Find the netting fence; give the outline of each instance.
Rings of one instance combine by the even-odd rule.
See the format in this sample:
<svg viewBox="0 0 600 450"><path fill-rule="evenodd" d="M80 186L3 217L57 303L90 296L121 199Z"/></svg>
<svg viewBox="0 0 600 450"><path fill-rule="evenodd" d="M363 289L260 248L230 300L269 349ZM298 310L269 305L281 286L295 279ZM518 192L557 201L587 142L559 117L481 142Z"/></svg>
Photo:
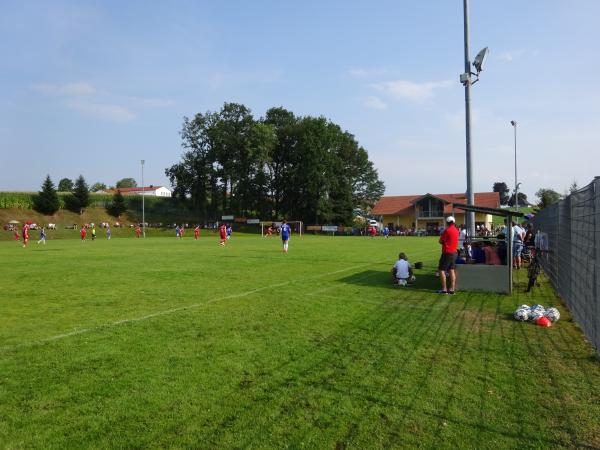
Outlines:
<svg viewBox="0 0 600 450"><path fill-rule="evenodd" d="M542 259L542 267L556 290L596 350L600 355L600 184L600 177L596 177L589 185L571 194L557 203L540 211L535 217L534 226L540 233L545 249Z"/></svg>

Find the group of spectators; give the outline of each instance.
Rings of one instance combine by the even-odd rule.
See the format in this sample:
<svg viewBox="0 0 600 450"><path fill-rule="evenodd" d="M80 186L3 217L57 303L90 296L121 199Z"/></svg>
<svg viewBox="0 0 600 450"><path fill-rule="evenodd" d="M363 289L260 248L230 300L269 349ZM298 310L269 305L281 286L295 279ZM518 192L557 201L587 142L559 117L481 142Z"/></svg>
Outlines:
<svg viewBox="0 0 600 450"><path fill-rule="evenodd" d="M509 263L508 255L507 237L512 230L512 244L513 250L512 267L518 270L523 266L523 256L535 245L536 239L532 223L522 223L512 222L510 231L507 224L503 227L495 229L498 233L496 237L492 239L485 228L480 228L478 236L483 239L469 239L465 227L457 228L454 217L450 216L446 218L447 225L441 234L439 241L442 247L442 253L439 261L437 274L440 278L441 289L437 293L451 295L455 293L456 285L456 264L474 264L505 265ZM392 277L395 284L404 286L415 280L412 270L405 253L400 253L398 260L392 269Z"/></svg>

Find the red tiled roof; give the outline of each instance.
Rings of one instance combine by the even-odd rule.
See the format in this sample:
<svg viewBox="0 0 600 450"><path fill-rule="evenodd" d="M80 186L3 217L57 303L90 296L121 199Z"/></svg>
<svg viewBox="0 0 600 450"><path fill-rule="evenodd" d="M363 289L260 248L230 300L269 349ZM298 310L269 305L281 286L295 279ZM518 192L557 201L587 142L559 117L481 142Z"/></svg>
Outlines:
<svg viewBox="0 0 600 450"><path fill-rule="evenodd" d="M109 193L114 193L118 191L119 191L124 195L131 193L139 192L144 191L155 191L160 188L162 188L162 186L149 186L145 187L134 187L122 188L108 189L104 190L104 192Z"/></svg>
<svg viewBox="0 0 600 450"><path fill-rule="evenodd" d="M381 197L370 213L376 215L410 215L414 213L414 203L427 195L438 198L446 203L444 207L444 214L450 214L453 210L453 203L467 203L465 194L433 194L419 195L397 196L387 196ZM474 202L476 206L491 208L500 208L499 193L495 192L474 193ZM463 210L456 208L453 212L463 212Z"/></svg>

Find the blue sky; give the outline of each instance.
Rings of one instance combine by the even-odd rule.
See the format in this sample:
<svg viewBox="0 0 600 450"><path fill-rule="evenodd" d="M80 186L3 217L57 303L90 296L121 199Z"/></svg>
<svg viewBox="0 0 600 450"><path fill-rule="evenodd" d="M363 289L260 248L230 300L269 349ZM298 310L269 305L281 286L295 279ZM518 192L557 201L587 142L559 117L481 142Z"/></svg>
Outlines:
<svg viewBox="0 0 600 450"><path fill-rule="evenodd" d="M145 184L169 185L163 170L179 160L182 117L220 108L224 102L243 102L259 118L272 106L283 106L298 115L325 116L351 133L367 149L391 195L465 192L464 91L457 78L463 70L462 0L358 2L353 0L285 2L279 1L1 1L0 6L0 104L1 190L38 190L47 172L57 184L59 178L83 175L90 184L99 181L110 185L125 177L141 178L140 160L145 158ZM600 61L600 2L593 0L559 0L505 1L471 0L471 54L488 45L491 52L484 73L472 90L474 190L489 191L496 180L514 186L513 118L518 122L518 169L523 191L531 198L541 186L564 192L574 180L582 187L600 172L600 87L598 80Z"/></svg>

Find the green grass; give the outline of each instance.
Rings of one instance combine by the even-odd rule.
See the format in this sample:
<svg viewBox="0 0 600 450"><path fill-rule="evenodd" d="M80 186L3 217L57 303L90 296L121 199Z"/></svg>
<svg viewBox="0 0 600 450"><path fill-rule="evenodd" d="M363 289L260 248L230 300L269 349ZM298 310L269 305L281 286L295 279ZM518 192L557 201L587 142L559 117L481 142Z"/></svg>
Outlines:
<svg viewBox="0 0 600 450"><path fill-rule="evenodd" d="M24 249L12 242L0 242L3 267L0 279L0 448L338 448L600 448L600 366L593 350L546 283L524 294L524 271L516 272L517 292L511 296L460 292L453 297L434 294L438 281L432 272L440 249L434 238L401 238L383 239L307 236L290 240L290 254L281 253L279 239L238 235L223 249L215 238L103 239L85 243L66 239ZM559 305L563 318L549 329L513 321L510 314L520 303ZM389 270L399 251L405 251L412 262L424 261L415 288L395 288L389 284Z"/></svg>

